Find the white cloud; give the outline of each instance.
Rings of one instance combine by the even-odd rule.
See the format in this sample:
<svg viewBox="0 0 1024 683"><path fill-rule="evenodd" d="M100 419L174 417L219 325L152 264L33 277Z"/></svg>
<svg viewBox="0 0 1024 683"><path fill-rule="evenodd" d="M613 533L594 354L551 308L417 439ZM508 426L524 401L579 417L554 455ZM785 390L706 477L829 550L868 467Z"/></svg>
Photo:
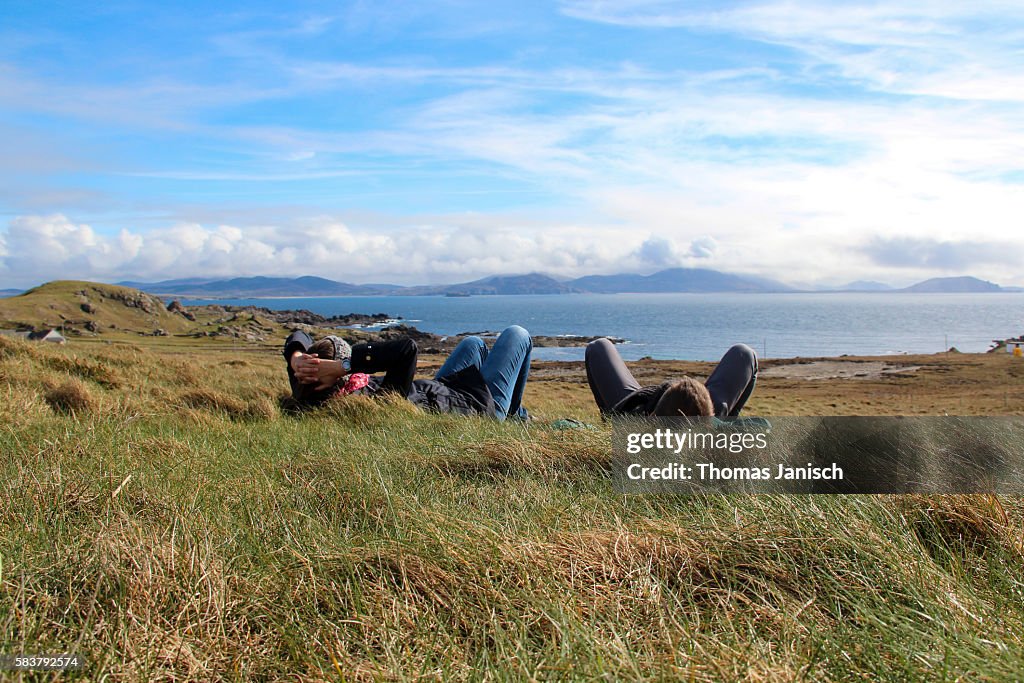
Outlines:
<svg viewBox="0 0 1024 683"><path fill-rule="evenodd" d="M712 258L719 245L713 238L705 236L694 240L691 242L688 255L694 258L703 259Z"/></svg>
<svg viewBox="0 0 1024 683"><path fill-rule="evenodd" d="M809 65L835 68L842 77L881 91L971 100L1024 101L1024 80L1021 76L1019 21L1024 19L1024 5L998 0L981 0L969 3L950 1L845 3L783 0L779 1L724 3L714 9L697 9L690 3L677 0L627 0L611 3L598 0L567 0L560 5L565 15L583 20L643 29L684 28L737 35L791 48L811 59Z"/></svg>
<svg viewBox="0 0 1024 683"><path fill-rule="evenodd" d="M598 273L648 272L678 265L771 276L790 282L866 278L903 282L936 274L973 274L1005 284L1018 284L1020 261L998 254L1024 253L1024 240L1011 233L973 240L926 230L893 231L868 225L854 225L843 211L827 212L813 205L807 207L808 222L799 230L778 221L786 214L766 200L761 205L733 206L720 213L708 207L679 211L689 219L653 236L639 228L648 223L639 207L663 211L671 198L633 197L614 208L621 220L605 225L554 224L505 216L498 228L492 215L438 217L429 224L407 222L384 229L369 222L356 228L329 217L302 220L286 225L207 225L183 223L146 231L123 230L109 235L59 215L17 217L0 234L0 282L5 286L28 286L52 279L140 280L151 281L184 277L283 276L315 275L356 283L393 281L398 284L451 283L493 274L540 272L567 277ZM816 198L813 186L808 195L827 205L831 197ZM708 234L708 223L714 218L714 236ZM885 224L885 212L880 208L879 225ZM809 239L807 225L819 232Z"/></svg>
<svg viewBox="0 0 1024 683"><path fill-rule="evenodd" d="M0 266L0 279L8 284L27 286L51 279L154 280L195 276L224 277L243 275L297 276L311 274L352 282L391 280L408 284L468 279L498 273L539 271L573 275L650 265L629 255L618 233L561 225L555 234L467 224L409 225L382 235L372 228L357 230L330 218L311 219L287 226L211 226L180 224L144 232L123 230L109 237L60 215L18 217L10 222L5 233L0 231L0 242L8 245Z"/></svg>
<svg viewBox="0 0 1024 683"><path fill-rule="evenodd" d="M662 267L678 266L679 260L674 244L670 241L666 239L652 236L644 241L636 251L636 255L639 260L649 266Z"/></svg>
<svg viewBox="0 0 1024 683"><path fill-rule="evenodd" d="M17 261L20 268L29 269L46 265L52 261L67 263L83 259L87 261L90 256L102 256L107 250L107 245L98 238L90 226L73 224L61 214L51 216L29 216L17 217L10 222L5 237L8 261Z"/></svg>

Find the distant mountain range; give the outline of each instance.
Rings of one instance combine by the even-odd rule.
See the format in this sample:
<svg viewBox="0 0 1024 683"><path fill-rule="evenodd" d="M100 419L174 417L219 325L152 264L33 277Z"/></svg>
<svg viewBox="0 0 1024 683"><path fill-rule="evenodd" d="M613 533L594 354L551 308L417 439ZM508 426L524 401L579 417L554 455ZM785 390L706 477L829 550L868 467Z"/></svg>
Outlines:
<svg viewBox="0 0 1024 683"><path fill-rule="evenodd" d="M22 290L12 289L0 289L0 298L6 297L13 296L17 294L20 294Z"/></svg>
<svg viewBox="0 0 1024 683"><path fill-rule="evenodd" d="M595 275L569 280L559 280L543 274L497 275L468 282L446 285L405 286L390 284L352 284L311 276L294 278L254 277L223 279L188 278L149 283L129 281L116 284L163 296L214 298L407 295L490 295L601 293L659 293L794 292L803 291L772 279L696 268L671 268L648 275L635 274ZM1016 287L1005 287L973 277L931 278L899 290L881 282L857 281L825 291L939 293L1011 292L1023 290ZM0 290L0 297L18 294L19 290Z"/></svg>
<svg viewBox="0 0 1024 683"><path fill-rule="evenodd" d="M596 293L619 293L712 292L775 292L796 291L792 287L770 279L751 276L730 274L708 269L674 268L657 272L651 275L624 274L601 276L587 276L572 280L568 284L580 291Z"/></svg>
<svg viewBox="0 0 1024 683"><path fill-rule="evenodd" d="M469 282L451 285L406 287L393 290L390 294L401 295L482 295L501 294L508 295L531 294L560 294L579 293L585 291L574 286L573 281L563 282L543 274L534 273L525 275L508 275L492 276Z"/></svg>
<svg viewBox="0 0 1024 683"><path fill-rule="evenodd" d="M831 287L823 291L851 292L957 293L1010 292L1023 291L1018 287L1003 287L991 282L968 276L955 277L933 278L902 288L895 288L882 282L858 280L838 287Z"/></svg>
<svg viewBox="0 0 1024 683"><path fill-rule="evenodd" d="M972 277L966 276L964 277L934 278L915 284L899 291L921 293L953 293L995 292L1010 291L998 285L991 282Z"/></svg>
<svg viewBox="0 0 1024 683"><path fill-rule="evenodd" d="M152 283L136 282L120 282L115 284L162 295L190 295L200 297L239 297L344 296L385 293L400 286L394 285L355 285L313 276L304 276L295 278L257 277L234 278L222 280L182 279Z"/></svg>
<svg viewBox="0 0 1024 683"><path fill-rule="evenodd" d="M221 297L300 296L421 295L491 295L599 293L711 292L778 292L795 290L785 284L764 278L732 274L706 269L672 268L649 275L627 274L582 277L574 280L562 281L540 273L521 275L496 275L468 282L444 285L404 286L389 284L358 285L309 276L294 278L251 277L220 280L198 279L171 280L152 283L128 281L116 284L166 296Z"/></svg>

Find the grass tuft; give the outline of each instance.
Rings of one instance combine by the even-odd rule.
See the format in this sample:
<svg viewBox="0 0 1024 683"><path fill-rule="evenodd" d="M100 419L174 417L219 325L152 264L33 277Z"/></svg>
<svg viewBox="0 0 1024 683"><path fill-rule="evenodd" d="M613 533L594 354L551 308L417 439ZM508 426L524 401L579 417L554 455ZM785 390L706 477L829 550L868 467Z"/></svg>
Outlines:
<svg viewBox="0 0 1024 683"><path fill-rule="evenodd" d="M221 413L234 420L270 420L275 418L279 415L278 408L268 396L258 395L248 400L213 389L204 388L184 391L177 397L178 404L193 410L193 418L200 423L205 423L206 419L195 412Z"/></svg>
<svg viewBox="0 0 1024 683"><path fill-rule="evenodd" d="M908 495L900 498L899 502L909 523L924 547L933 555L952 552L960 556L983 555L998 549L1013 554L1024 560L1024 546L1021 529L1011 523L1006 511L997 497L988 495L960 495L930 496Z"/></svg>
<svg viewBox="0 0 1024 683"><path fill-rule="evenodd" d="M124 384L120 372L105 362L81 358L71 355L47 355L42 358L44 367L57 372L67 374L97 383L106 388L115 389L121 388Z"/></svg>
<svg viewBox="0 0 1024 683"><path fill-rule="evenodd" d="M266 396L259 396L255 398L247 401L244 417L251 419L262 420L268 420L275 419L279 414L278 409L273 400Z"/></svg>
<svg viewBox="0 0 1024 683"><path fill-rule="evenodd" d="M249 415L249 407L245 402L226 393L211 389L193 389L181 393L179 397L180 404L189 408L223 413L234 418L241 418Z"/></svg>
<svg viewBox="0 0 1024 683"><path fill-rule="evenodd" d="M72 414L82 414L90 412L96 408L97 402L88 387L83 382L76 378L69 378L63 382L47 390L44 397L47 402L55 411Z"/></svg>
<svg viewBox="0 0 1024 683"><path fill-rule="evenodd" d="M11 358L38 358L37 345L19 338L0 335L0 360Z"/></svg>
<svg viewBox="0 0 1024 683"><path fill-rule="evenodd" d="M321 406L311 411L313 414L342 422L353 427L373 427L392 419L397 415L414 415L420 412L417 407L400 397L393 394L385 394L375 397L353 395L331 398Z"/></svg>

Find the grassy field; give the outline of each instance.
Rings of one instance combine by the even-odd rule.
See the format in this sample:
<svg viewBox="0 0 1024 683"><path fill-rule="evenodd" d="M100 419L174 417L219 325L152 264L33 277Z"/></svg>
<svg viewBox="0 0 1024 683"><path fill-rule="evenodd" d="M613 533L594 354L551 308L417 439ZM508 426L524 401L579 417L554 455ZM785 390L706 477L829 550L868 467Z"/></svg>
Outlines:
<svg viewBox="0 0 1024 683"><path fill-rule="evenodd" d="M301 416L283 414L278 405L287 388L280 357L267 348L148 338L114 343L75 341L62 348L0 338L0 460L4 490L0 502L0 653L77 651L88 661L80 676L95 680L553 680L1020 680L1024 675L1024 501L997 497L741 496L693 497L615 496L605 470L610 452L609 429L597 418L579 364L537 364L525 400L539 420L527 425L422 413L405 403L349 399ZM1020 414L1024 406L1024 363L1004 355L943 355L897 359L921 367L907 376L849 380L764 379L747 410L762 415L867 414ZM641 362L633 367L643 382L682 372L706 375L708 364ZM595 424L596 430L555 430L550 421L569 415ZM441 359L423 361L425 374Z"/></svg>

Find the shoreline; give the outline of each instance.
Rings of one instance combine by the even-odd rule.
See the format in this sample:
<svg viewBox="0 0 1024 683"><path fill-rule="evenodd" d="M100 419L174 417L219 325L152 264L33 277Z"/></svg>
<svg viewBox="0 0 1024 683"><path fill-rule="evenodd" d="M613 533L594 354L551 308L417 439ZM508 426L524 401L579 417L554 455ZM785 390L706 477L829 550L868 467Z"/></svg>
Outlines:
<svg viewBox="0 0 1024 683"><path fill-rule="evenodd" d="M974 291L920 292L896 290L876 291L834 290L760 291L690 291L668 292L576 292L554 293L490 294L474 294L464 297L450 297L445 294L320 294L298 295L207 295L146 293L168 301L176 299L211 301L235 300L240 301L306 299L382 299L405 298L461 298L518 297L539 296L545 297L578 296L672 296L683 295L706 296L736 295L747 296L814 295L869 295L873 296L900 295L948 296L981 295L1024 295L1024 290L1018 291L1011 290L1000 291Z"/></svg>
<svg viewBox="0 0 1024 683"><path fill-rule="evenodd" d="M303 297L277 297L261 306L253 299L231 304L229 299L209 299L206 303L182 304L182 299L165 300L136 291L68 282L50 284L27 296L5 299L0 306L4 330L55 330L69 339L137 340L168 347L207 342L273 347L296 328L317 336L334 333L353 342L382 340L408 336L418 341L424 354L449 352L466 335L494 337L505 317L485 314L496 296L510 302L513 295L491 295L460 315L430 313L423 307L398 305L394 297L366 297L363 305L327 307L327 314L312 311L325 308L307 300L304 308L287 309L285 301L302 306ZM891 364L906 364L908 356L956 351L966 353L1004 352L1008 342L1019 338L1019 316L1001 315L987 325L958 326L941 335L906 337L893 334L871 334L854 319L838 335L834 325L822 336L795 336L784 324L777 330L764 315L750 325L688 330L691 339L659 336L640 323L635 326L619 318L607 319L614 311L596 303L577 316L575 306L554 308L556 315L533 316L531 306L515 308L533 334L537 362L582 362L585 344L600 337L612 338L626 362L642 362L647 358L670 362L698 359L715 362L732 342L746 342L766 361L770 358L805 364L807 358L847 359L871 355ZM340 312L354 308L368 310L364 313ZM429 330L436 325L444 329L443 333Z"/></svg>

